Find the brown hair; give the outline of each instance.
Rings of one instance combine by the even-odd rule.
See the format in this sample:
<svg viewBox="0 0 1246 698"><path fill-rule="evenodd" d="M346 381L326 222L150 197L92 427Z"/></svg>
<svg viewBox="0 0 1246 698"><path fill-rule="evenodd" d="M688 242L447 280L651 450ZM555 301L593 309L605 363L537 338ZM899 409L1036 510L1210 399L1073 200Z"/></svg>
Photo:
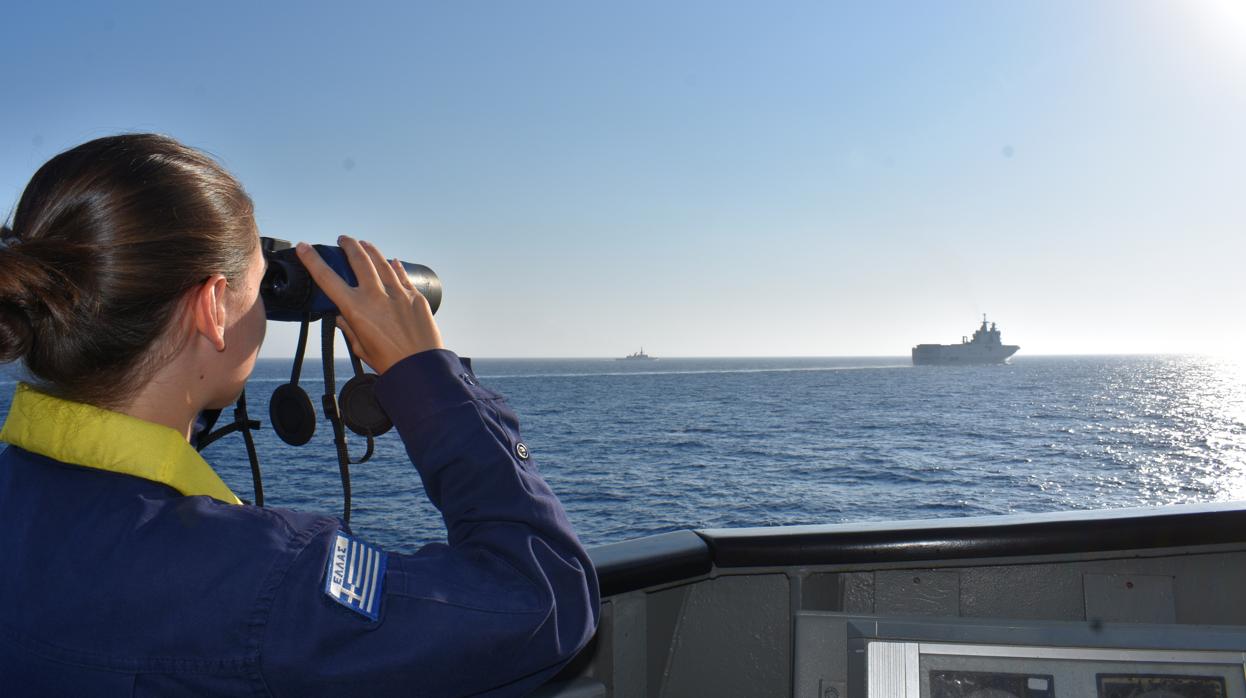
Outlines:
<svg viewBox="0 0 1246 698"><path fill-rule="evenodd" d="M109 408L122 404L150 379L153 347L173 320L184 292L219 272L231 283L243 277L257 241L252 201L237 181L208 155L161 135L134 134L99 138L55 156L36 172L19 200L11 228L3 226L0 247L0 363L21 360L39 389L61 397Z"/></svg>

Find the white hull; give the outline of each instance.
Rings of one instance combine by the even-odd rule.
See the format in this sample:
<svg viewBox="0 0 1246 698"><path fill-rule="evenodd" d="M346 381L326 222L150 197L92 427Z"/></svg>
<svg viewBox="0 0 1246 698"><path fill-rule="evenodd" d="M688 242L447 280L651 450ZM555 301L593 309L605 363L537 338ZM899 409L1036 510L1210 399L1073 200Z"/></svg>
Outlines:
<svg viewBox="0 0 1246 698"><path fill-rule="evenodd" d="M974 332L972 339L965 337L959 345L920 344L912 348L912 360L914 365L975 365L1004 363L1021 348L1016 345L1003 345L999 331L993 322L989 326L985 314L981 326Z"/></svg>
<svg viewBox="0 0 1246 698"><path fill-rule="evenodd" d="M1021 348L1015 345L999 345L991 347L978 346L971 344L948 345L923 344L912 348L912 358L914 365L970 365L1004 363Z"/></svg>

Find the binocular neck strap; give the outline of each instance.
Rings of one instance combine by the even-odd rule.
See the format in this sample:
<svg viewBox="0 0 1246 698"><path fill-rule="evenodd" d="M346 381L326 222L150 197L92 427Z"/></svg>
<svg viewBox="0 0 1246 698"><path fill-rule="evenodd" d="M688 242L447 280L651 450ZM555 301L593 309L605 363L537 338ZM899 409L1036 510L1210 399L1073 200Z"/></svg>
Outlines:
<svg viewBox="0 0 1246 698"><path fill-rule="evenodd" d="M354 374L357 377L363 375L364 371L361 360L355 353L349 339L344 337L348 350L348 352Z"/></svg>
<svg viewBox="0 0 1246 698"><path fill-rule="evenodd" d="M336 389L336 383L334 359L334 346L336 333L335 316L326 316L321 319L322 356L325 393L322 399L322 406L326 417L332 425L343 490L343 521L349 523L351 504L351 486L349 465L366 463L374 454L375 438L371 432L366 434L366 451L357 461L350 458L347 446L346 425ZM365 372L360 358L355 354L348 338L344 337L353 371L356 378L363 376Z"/></svg>
<svg viewBox="0 0 1246 698"><path fill-rule="evenodd" d="M216 421L221 410L211 410L205 412L206 424L203 436L197 439L196 448L199 452L223 436L236 431L240 431L244 439L252 474L256 506L263 506L263 495L262 476L257 452L251 431L260 429L260 421L250 419L247 411L245 389L240 394L234 410L234 418L232 422L214 431L208 432Z"/></svg>
<svg viewBox="0 0 1246 698"><path fill-rule="evenodd" d="M297 386L300 378L306 347L309 331L310 317L305 314L300 324L300 332L293 365L290 383Z"/></svg>
<svg viewBox="0 0 1246 698"><path fill-rule="evenodd" d="M325 416L331 422L343 489L343 521L349 525L351 505L351 489L349 467L350 461L347 449L345 430L339 409L336 393L336 381L334 371L334 345L336 329L335 324L336 315L325 315L321 320L322 357L325 392L322 399L322 404Z"/></svg>
<svg viewBox="0 0 1246 698"><path fill-rule="evenodd" d="M357 461L352 461L348 453L345 429L336 392L336 380L334 367L335 315L321 317L322 362L325 390L322 403L325 416L331 423L343 489L343 521L349 525L351 506L350 463L365 463L374 453L374 437L370 434L366 437L367 445L365 454ZM221 437L235 431L242 431L251 467L256 505L263 506L264 497L260 464L251 431L261 428L260 421L249 419L244 389L237 401L232 422L214 431L209 431L217 420L220 410L207 411L204 416L206 423L203 437L198 439L196 445L200 451ZM309 332L310 318L305 316L300 326L300 333L290 383L297 386L300 376ZM355 377L365 374L362 363L347 340L348 352Z"/></svg>
<svg viewBox="0 0 1246 698"><path fill-rule="evenodd" d="M260 428L260 422L256 420L250 420L247 413L245 392L245 388L240 395L234 413L236 423L243 436L253 478L253 493L256 506L263 507L264 496L263 491L262 478L258 456L251 430Z"/></svg>

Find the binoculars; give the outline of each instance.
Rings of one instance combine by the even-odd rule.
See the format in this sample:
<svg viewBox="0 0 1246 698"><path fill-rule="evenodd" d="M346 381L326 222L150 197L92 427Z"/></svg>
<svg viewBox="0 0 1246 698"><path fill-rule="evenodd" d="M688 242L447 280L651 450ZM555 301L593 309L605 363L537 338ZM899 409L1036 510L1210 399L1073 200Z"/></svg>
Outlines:
<svg viewBox="0 0 1246 698"><path fill-rule="evenodd" d="M358 357L347 342L354 375L337 394L333 355L338 307L315 283L288 241L261 236L261 249L268 266L261 283L260 295L264 303L268 320L300 322L301 327L290 381L275 388L270 399L269 413L273 430L287 444L298 446L306 444L315 432L316 411L312 398L298 385L311 322L321 320L322 360L325 392L322 398L322 410L332 426L343 490L343 520L349 522L351 506L349 465L367 462L374 454L374 439L394 426L375 398L374 388L378 375L365 372ZM203 436L197 440L196 447L200 450L227 433L238 431L243 434L252 471L256 505L263 506L263 489L259 461L251 431L261 425L248 416L244 390L238 400L233 423L211 431L222 410L207 410L203 416ZM443 291L440 280L431 269L423 265L401 262L409 280L426 299L433 314L439 307ZM337 246L313 245L328 266L351 286L358 286L358 281L343 250ZM366 453L352 460L347 452L346 428L367 439Z"/></svg>
<svg viewBox="0 0 1246 698"><path fill-rule="evenodd" d="M334 303L315 283L298 258L290 242L274 238L261 237L261 249L269 266L261 283L260 294L264 302L267 320L292 321L314 320L337 314L338 310ZM405 262L400 262L412 284L428 301L431 311L435 314L441 302L442 286L439 277L427 266ZM357 279L344 252L340 247L325 245L312 245L328 265L351 286L357 286Z"/></svg>

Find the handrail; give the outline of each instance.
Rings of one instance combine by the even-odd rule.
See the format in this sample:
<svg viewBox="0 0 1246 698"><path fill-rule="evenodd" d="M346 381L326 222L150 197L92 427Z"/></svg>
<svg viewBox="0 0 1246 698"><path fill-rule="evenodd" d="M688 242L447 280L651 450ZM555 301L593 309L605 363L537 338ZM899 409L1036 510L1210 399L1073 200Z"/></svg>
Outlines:
<svg viewBox="0 0 1246 698"><path fill-rule="evenodd" d="M607 596L709 574L713 568L908 562L1189 547L1246 542L1246 501L1154 507L997 516L801 526L684 530L594 547L588 551L596 566L603 594Z"/></svg>
<svg viewBox="0 0 1246 698"><path fill-rule="evenodd" d="M873 563L1080 553L1195 546L1246 542L1246 501L1122 509L872 523L765 528L709 529L698 531L710 547L717 567Z"/></svg>

